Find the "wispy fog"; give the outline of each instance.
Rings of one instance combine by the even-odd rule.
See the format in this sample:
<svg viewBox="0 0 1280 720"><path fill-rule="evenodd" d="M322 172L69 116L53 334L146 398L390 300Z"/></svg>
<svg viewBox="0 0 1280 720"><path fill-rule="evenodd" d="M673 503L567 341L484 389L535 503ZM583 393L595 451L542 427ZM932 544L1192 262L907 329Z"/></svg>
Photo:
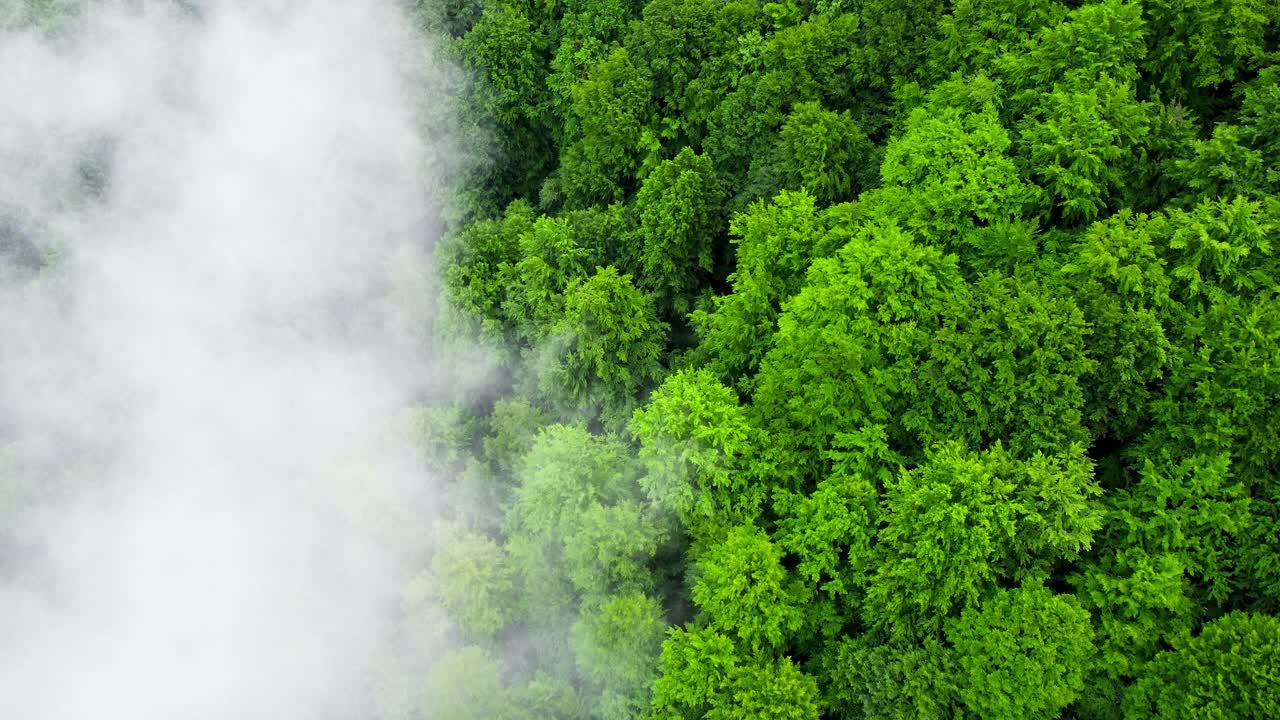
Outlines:
<svg viewBox="0 0 1280 720"><path fill-rule="evenodd" d="M428 344L430 281L422 272L458 161L442 119L454 78L391 0L233 0L215 3L92 3L87 10L0 32L0 718L16 720L279 720L354 717L365 700L370 666L384 653L404 579L421 567L420 550L405 538L428 537L435 492L394 419L414 399L466 390L484 377L444 359Z"/></svg>

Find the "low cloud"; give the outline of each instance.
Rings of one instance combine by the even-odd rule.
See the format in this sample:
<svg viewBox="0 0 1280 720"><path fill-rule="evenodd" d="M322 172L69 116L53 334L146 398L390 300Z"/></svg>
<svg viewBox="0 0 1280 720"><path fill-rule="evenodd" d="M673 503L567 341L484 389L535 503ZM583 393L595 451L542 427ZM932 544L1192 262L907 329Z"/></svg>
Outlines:
<svg viewBox="0 0 1280 720"><path fill-rule="evenodd" d="M461 366L430 346L432 281L427 264L462 157L450 139L445 110L458 79L393 2L278 1L212 3L94 3L0 32L0 454L0 717L29 720L298 719L349 717L367 701L368 684L393 629L402 583L422 568L423 550L404 538L427 537L438 494L394 420L415 399L474 393L487 381L475 362Z"/></svg>

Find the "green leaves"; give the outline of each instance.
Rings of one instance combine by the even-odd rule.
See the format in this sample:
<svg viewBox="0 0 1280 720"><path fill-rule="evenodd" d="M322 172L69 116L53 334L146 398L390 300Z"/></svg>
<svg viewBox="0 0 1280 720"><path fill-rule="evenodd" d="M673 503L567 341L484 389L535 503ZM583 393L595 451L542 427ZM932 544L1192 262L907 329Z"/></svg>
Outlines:
<svg viewBox="0 0 1280 720"><path fill-rule="evenodd" d="M793 665L788 657L774 662L738 667L731 673L727 689L704 717L708 720L817 720L819 716L816 682Z"/></svg>
<svg viewBox="0 0 1280 720"><path fill-rule="evenodd" d="M648 589L653 582L649 565L667 535L638 503L625 502L614 506L593 504L576 516L574 532L564 539L564 561L569 579L578 591L587 597L600 598L629 589Z"/></svg>
<svg viewBox="0 0 1280 720"><path fill-rule="evenodd" d="M1231 296L1253 296L1259 292L1277 289L1277 271L1280 267L1272 240L1277 227L1274 216L1264 212L1260 204L1241 198L1202 201L1191 210L1173 209L1167 213L1165 221L1156 227L1167 240L1171 264L1170 275L1176 282L1176 290L1185 303L1228 301Z"/></svg>
<svg viewBox="0 0 1280 720"><path fill-rule="evenodd" d="M457 514L471 525L412 586L414 622L448 611L463 639L506 650L498 689L549 716L616 718L996 718L1247 717L1269 706L1270 622L1280 603L1280 429L1280 198L1276 1L972 0L723 2L719 0L576 1L490 7L457 47L480 79L475 105L509 156L474 193L507 211L453 230L439 249L448 301L445 328L505 349L512 380L486 420L459 409L423 414L421 433L435 473L458 477L448 498L507 508Z"/></svg>
<svg viewBox="0 0 1280 720"><path fill-rule="evenodd" d="M598 269L590 279L572 285L566 292L563 315L550 331L550 342L543 350L551 367L544 372L542 386L556 405L565 410L595 406L617 411L616 421L623 421L632 399L638 392L660 377L659 355L662 351L666 326L658 320L652 298L638 291L632 284L630 276L620 274L611 266Z"/></svg>
<svg viewBox="0 0 1280 720"><path fill-rule="evenodd" d="M1151 717L1266 718L1280 714L1280 622L1274 617L1235 612L1205 625L1198 636L1178 643L1173 651L1161 653L1124 701L1125 717L1133 719Z"/></svg>
<svg viewBox="0 0 1280 720"><path fill-rule="evenodd" d="M1106 0L1077 7L1062 22L1046 25L1034 37L1026 54L1006 57L1002 62L1017 87L1049 91L1059 85L1074 89L1088 87L1104 76L1122 84L1135 82L1138 78L1138 64L1147 54L1147 29L1141 13L1145 5L1125 0Z"/></svg>
<svg viewBox="0 0 1280 720"><path fill-rule="evenodd" d="M778 544L790 554L800 558L794 572L817 589L835 596L845 595L866 584L867 574L873 566L872 544L879 517L877 488L864 477L838 472L820 481L811 496L780 490L774 502L775 510L781 515L776 536Z"/></svg>
<svg viewBox="0 0 1280 720"><path fill-rule="evenodd" d="M931 450L926 463L904 473L886 489L883 523L878 533L876 569L869 582L864 612L868 622L904 638L937 630L951 612L974 606L1003 578L1023 577L1048 570L1057 559L1073 559L1089 545L1102 520L1090 500L1097 492L1084 457L1052 459L1040 455L1020 463L998 445L982 453L969 452L954 442Z"/></svg>
<svg viewBox="0 0 1280 720"><path fill-rule="evenodd" d="M1161 91L1172 97L1193 101L1206 96L1196 91L1232 80L1256 66L1267 52L1266 34L1275 28L1278 8L1274 0L1227 0L1174 3L1167 0L1145 0L1142 4L1150 27L1151 49L1145 66L1155 77Z"/></svg>
<svg viewBox="0 0 1280 720"><path fill-rule="evenodd" d="M612 438L594 435L579 426L555 425L542 430L522 462L518 476L520 480L510 518L513 532L551 539L559 539L573 534L582 512L596 503L610 504L626 498L631 490L628 472L629 460L623 446Z"/></svg>
<svg viewBox="0 0 1280 720"><path fill-rule="evenodd" d="M783 477L803 476L821 467L823 455L837 434L874 423L887 427L891 445L902 449L905 431L900 420L912 401L918 367L931 341L929 336L940 328L947 307L964 288L955 260L930 247L921 247L893 224L866 229L832 258L814 261L804 289L787 304L773 347L763 363L753 409L769 422L778 449L787 452L776 461Z"/></svg>
<svg viewBox="0 0 1280 720"><path fill-rule="evenodd" d="M520 260L519 237L533 225L533 210L524 201L509 204L503 219L480 221L469 225L459 233L446 236L436 254L444 269L444 285L448 302L446 307L452 314L457 328L499 343L510 342L513 322L503 312L511 268Z"/></svg>
<svg viewBox="0 0 1280 720"><path fill-rule="evenodd" d="M520 260L513 265L507 277L510 282L507 299L503 306L507 318L515 324L521 336L531 341L541 341L564 313L564 294L570 285L588 276L595 265L596 257L592 250L578 243L570 226L566 221L545 217L536 220L519 237Z"/></svg>
<svg viewBox="0 0 1280 720"><path fill-rule="evenodd" d="M652 100L653 86L649 74L634 65L626 48L617 48L595 66L573 89L573 113L582 135L562 151L559 190L570 207L585 207L594 203L620 200L630 183L629 178L639 166L642 133L652 123Z"/></svg>
<svg viewBox="0 0 1280 720"><path fill-rule="evenodd" d="M959 669L957 695L977 717L1005 720L1058 717L1061 710L1074 700L1084 686L1084 679L1092 653L1092 633L1088 614L1069 596L1057 595L1042 586L1026 585L1016 589L999 591L978 609L969 609L947 627L947 636L954 646Z"/></svg>
<svg viewBox="0 0 1280 720"><path fill-rule="evenodd" d="M1211 139L1196 141L1193 146L1193 157L1175 161L1175 170L1181 181L1198 197L1211 199L1241 196L1254 198L1264 196L1269 186L1267 172L1262 153L1252 149L1244 143L1240 128L1230 125L1216 125Z"/></svg>
<svg viewBox="0 0 1280 720"><path fill-rule="evenodd" d="M672 628L663 644L660 659L661 676L655 681L653 703L656 714L667 717L676 714L699 717L714 703L718 701L720 692L736 669L740 661L732 639L711 629L703 628L695 630Z"/></svg>
<svg viewBox="0 0 1280 720"><path fill-rule="evenodd" d="M484 87L486 104L501 123L512 124L518 117L533 118L542 110L538 105L529 103L543 95L543 84L540 40L530 17L516 5L495 3L488 6L484 14L461 41L463 56L484 73L489 82Z"/></svg>
<svg viewBox="0 0 1280 720"><path fill-rule="evenodd" d="M647 470L639 481L653 502L676 513L685 527L696 530L708 523L723 523L756 518L764 498L761 490L752 483L750 464L759 438L733 392L719 383L708 370L676 372L652 394L646 406L636 411L629 430L642 443L637 457Z"/></svg>
<svg viewBox="0 0 1280 720"><path fill-rule="evenodd" d="M1147 107L1136 100L1131 86L1104 75L1078 90L1055 89L1043 96L1020 127L1029 171L1053 198L1055 204L1066 221L1093 220L1107 207L1113 194L1121 187L1139 160L1140 145L1148 130Z"/></svg>
<svg viewBox="0 0 1280 720"><path fill-rule="evenodd" d="M789 632L798 626L800 615L786 586L786 572L781 564L781 553L764 532L752 526L744 525L731 529L723 541L712 547L696 562L697 576L692 589L692 599L708 614L708 628L735 637L750 651L759 652L780 647Z"/></svg>
<svg viewBox="0 0 1280 720"><path fill-rule="evenodd" d="M898 482L887 488L884 525L878 535L879 561L868 590L865 613L871 623L905 637L940 627L941 620L955 609L972 605L995 584L1000 570L1000 560L1017 535L1017 514L1013 499L1016 489L1013 479L997 471L981 456L973 456L954 443L932 453L928 462L913 471L903 473Z"/></svg>
<svg viewBox="0 0 1280 720"><path fill-rule="evenodd" d="M1178 366L1167 381L1164 395L1153 403L1152 413L1159 423L1142 447L1148 455L1167 447L1180 455L1230 453L1240 473L1265 487L1275 487L1273 470L1277 461L1277 404L1273 401L1277 388L1276 358L1280 356L1280 301L1269 297L1255 302L1232 300L1188 323L1186 346L1180 349Z"/></svg>
<svg viewBox="0 0 1280 720"><path fill-rule="evenodd" d="M873 158L873 147L865 134L848 113L836 113L824 110L818 102L804 102L796 105L783 124L771 153L759 155L752 163L748 181L751 192L759 197L772 197L782 190L804 190L810 193L820 205L853 199L859 191L875 180Z"/></svg>
<svg viewBox="0 0 1280 720"><path fill-rule="evenodd" d="M623 695L647 695L649 687L657 673L659 652L667 625L661 605L656 601L640 593L625 593L612 596L597 607L588 610L574 628L577 663L585 677L615 693Z"/></svg>
<svg viewBox="0 0 1280 720"><path fill-rule="evenodd" d="M752 660L738 655L730 638L708 629L692 630L673 630L664 644L661 659L662 676L655 682L653 706L657 717L699 717L726 720L733 718L815 720L819 717L817 689L814 679L801 672L788 658L770 661Z"/></svg>
<svg viewBox="0 0 1280 720"><path fill-rule="evenodd" d="M1094 223L1076 241L1071 255L1058 272L1068 282L1091 331L1086 344L1088 356L1097 363L1081 384L1085 397L1085 419L1095 436L1129 437L1144 417L1158 380L1169 368L1171 345L1162 316L1171 309L1171 282L1148 216L1123 211L1106 220Z"/></svg>
<svg viewBox="0 0 1280 720"><path fill-rule="evenodd" d="M445 537L444 543L432 557L432 570L443 606L466 634L481 638L490 637L507 624L510 618L513 587L513 568L501 547L490 538L474 533L463 531Z"/></svg>
<svg viewBox="0 0 1280 720"><path fill-rule="evenodd" d="M702 339L697 354L725 380L742 389L750 386L750 376L758 369L767 349L783 302L800 290L806 270L813 259L828 254L830 250L821 216L817 213L813 196L803 191L781 193L769 203L757 202L747 212L737 215L730 226L730 233L737 237L737 267L728 279L734 288L732 294L715 298L713 312L698 310L690 316Z"/></svg>
<svg viewBox="0 0 1280 720"><path fill-rule="evenodd" d="M554 143L550 133L549 94L546 90L548 37L529 7L514 3L485 3L484 12L466 34L455 43L462 64L477 77L473 91L462 100L466 123L472 135L473 152L489 153L496 149L504 151L504 162L476 174L478 183L486 186L471 189L474 194L488 199L498 208L508 204L513 195L526 194L537 187L537 178L554 159ZM496 124L498 147L493 149L489 134ZM512 147L521 147L521 153L510 152Z"/></svg>
<svg viewBox="0 0 1280 720"><path fill-rule="evenodd" d="M1087 324L1073 301L1054 285L1043 285L1024 272L1009 278L992 272L971 285L968 294L955 296L968 301L945 308L947 323L936 334L918 381L921 394L932 402L915 402L903 417L904 424L929 443L964 437L977 447L1000 441L1021 458L1040 452L1061 452L1088 438L1082 425L1083 379L1094 371L1095 362L1086 355Z"/></svg>
<svg viewBox="0 0 1280 720"><path fill-rule="evenodd" d="M938 640L927 639L920 645L898 642L885 642L882 637L872 634L846 636L825 647L814 663L814 671L819 681L823 709L828 716L861 717L870 720L939 720L954 716L950 694L951 679L947 674L950 653Z"/></svg>
<svg viewBox="0 0 1280 720"><path fill-rule="evenodd" d="M1204 579L1210 599L1222 603L1230 593L1233 577L1230 548L1233 537L1239 535L1250 520L1250 500L1246 487L1232 475L1229 455L1195 456L1176 463L1170 462L1165 453L1145 460L1139 472L1138 483L1112 497L1112 521L1124 538L1122 542L1179 554L1184 572Z"/></svg>
<svg viewBox="0 0 1280 720"><path fill-rule="evenodd" d="M1188 587L1179 555L1169 552L1149 552L1139 546L1123 547L1117 552L1110 543L1097 553L1098 558L1086 564L1082 571L1070 578L1080 605L1093 615L1098 652L1086 691L1080 703L1103 716L1115 716L1125 684L1134 678L1168 638L1175 637L1189 628L1193 606L1186 594Z"/></svg>
<svg viewBox="0 0 1280 720"><path fill-rule="evenodd" d="M643 245L641 286L652 291L662 306L681 317L691 310L693 300L714 266L714 240L720 232L723 194L710 160L685 148L674 159L660 163L645 180L636 196L636 205L640 218L637 236Z"/></svg>
<svg viewBox="0 0 1280 720"><path fill-rule="evenodd" d="M903 133L888 144L881 170L883 185L902 192L884 197L887 214L900 218L905 227L929 242L956 244L975 228L1016 219L1034 210L1040 199L1039 191L1022 179L1010 154L1011 140L994 106L989 104L975 111L940 103L915 109L908 116Z"/></svg>

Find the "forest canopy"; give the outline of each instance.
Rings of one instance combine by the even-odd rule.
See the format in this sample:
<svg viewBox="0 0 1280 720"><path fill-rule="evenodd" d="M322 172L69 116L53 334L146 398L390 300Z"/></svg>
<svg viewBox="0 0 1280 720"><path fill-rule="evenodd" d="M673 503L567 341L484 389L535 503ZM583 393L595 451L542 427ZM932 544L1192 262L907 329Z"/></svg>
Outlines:
<svg viewBox="0 0 1280 720"><path fill-rule="evenodd" d="M571 718L1268 718L1280 714L1280 251L1280 5L1273 1L839 0L676 0L530 3L499 1L422 7L424 23L447 36L478 84L467 115L497 158L472 181L440 251L453 338L500 348L511 382L497 403L465 408L467 467L500 501L495 516L471 525L448 553L470 555L465 573L452 561L437 575L464 661L481 651L499 659L511 716Z"/></svg>

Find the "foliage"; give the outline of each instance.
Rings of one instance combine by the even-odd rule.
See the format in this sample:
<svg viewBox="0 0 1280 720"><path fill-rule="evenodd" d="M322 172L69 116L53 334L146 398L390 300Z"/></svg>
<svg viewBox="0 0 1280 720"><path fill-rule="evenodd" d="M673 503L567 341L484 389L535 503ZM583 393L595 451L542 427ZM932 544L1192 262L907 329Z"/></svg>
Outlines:
<svg viewBox="0 0 1280 720"><path fill-rule="evenodd" d="M783 302L799 291L810 262L826 252L826 239L813 196L802 190L797 192L783 191L769 203L757 202L746 212L736 216L730 226L737 248L737 267L727 279L733 288L733 293L715 298L712 310L700 309L690 316L702 339L697 352L701 360L716 371L720 377L744 390L750 386L748 378L758 370L765 354Z"/></svg>
<svg viewBox="0 0 1280 720"><path fill-rule="evenodd" d="M708 720L815 720L819 717L816 681L795 667L788 658L766 664L753 664L736 668L729 678L728 686L722 696L704 717Z"/></svg>
<svg viewBox="0 0 1280 720"><path fill-rule="evenodd" d="M1035 457L1020 463L999 445L982 453L969 452L955 442L931 450L927 462L903 474L886 489L885 517L877 536L877 568L870 580L865 611L869 622L905 637L935 629L953 612L978 605L1000 579L1027 575L1029 571L1042 571L1058 559L1073 559L1088 547L1101 522L1090 501L1097 492L1084 459Z"/></svg>
<svg viewBox="0 0 1280 720"><path fill-rule="evenodd" d="M604 597L627 588L644 589L651 580L648 566L665 538L663 530L635 502L606 506L596 503L580 513L577 518L578 526L564 541L564 563L569 578L579 592L589 597Z"/></svg>
<svg viewBox="0 0 1280 720"><path fill-rule="evenodd" d="M660 163L645 179L636 196L636 207L639 214L638 240L643 244L641 286L651 291L662 305L681 316L692 310L692 299L714 267L714 240L719 230L723 194L710 160L685 148L673 159Z"/></svg>
<svg viewBox="0 0 1280 720"><path fill-rule="evenodd" d="M993 104L973 109L954 106L940 98L940 102L913 110L907 119L903 133L887 145L880 175L885 188L901 190L884 201L897 207L888 215L901 217L905 226L930 242L960 243L976 228L1021 217L1040 202L1040 193L1021 177L1010 153L1012 141Z"/></svg>
<svg viewBox="0 0 1280 720"><path fill-rule="evenodd" d="M930 335L941 330L945 309L964 288L954 257L918 243L893 224L869 228L832 257L813 262L804 289L788 302L771 349L763 363L752 409L769 421L779 451L791 451L778 459L780 473L802 476L822 466L823 452L838 432L874 424L887 427L890 441L897 446L909 432L902 422L911 405L919 367L931 343Z"/></svg>
<svg viewBox="0 0 1280 720"><path fill-rule="evenodd" d="M407 565L395 645L431 647L429 662L393 656L387 674L414 691L371 717L602 720L1066 718L1280 718L1280 1L1257 0L444 0L416 3L415 23L458 67L458 97L416 99L427 135L456 120L468 169L456 181L439 242L425 251L438 267L376 308L410 329L405 339L497 359L492 385L463 399L413 398L388 421L440 513L354 504L341 517L375 520ZM77 438L47 437L0 416L0 517L14 521L97 471L120 433L93 427ZM0 207L0 281L55 282L72 269L42 255L30 235L58 230ZM0 0L0 33L31 31L63 41L91 4L66 0ZM68 170L89 199L110 195L110 140L95 139ZM0 526L0 573L30 548ZM382 468L338 466L330 476L353 487ZM434 386L443 369L387 364Z"/></svg>
<svg viewBox="0 0 1280 720"><path fill-rule="evenodd" d="M463 123L492 137L495 163L460 189L464 213L439 246L446 336L496 348L510 379L482 402L416 411L409 428L430 471L450 480L442 500L464 525L411 587L413 622L446 613L467 653L490 703L518 697L535 716L619 718L1010 718L1265 717L1275 714L1275 619L1280 603L1280 260L1275 245L1280 226L1280 8L1274 0L908 0L623 0L522 3L499 0L469 9L451 4L430 17L476 80Z"/></svg>
<svg viewBox="0 0 1280 720"><path fill-rule="evenodd" d="M876 179L872 169L873 147L863 131L854 121L848 112L836 113L824 109L819 102L797 103L783 123L772 151L756 157L751 164L748 185L757 197L772 197L782 190L806 190L822 205L854 199L860 190L874 184Z"/></svg>
<svg viewBox="0 0 1280 720"><path fill-rule="evenodd" d="M960 618L948 624L947 637L954 644L958 667L958 696L977 717L996 719L1054 717L1075 698L1084 686L1084 677L1092 651L1092 633L1088 615L1073 598L1055 594L1041 586L1023 584L1020 588L998 592L978 609L967 609Z"/></svg>
<svg viewBox="0 0 1280 720"><path fill-rule="evenodd" d="M427 684L423 689L419 711L423 716L445 720L513 720L524 717L501 682L499 662L488 652L477 646L466 646L449 652L434 665Z"/></svg>
<svg viewBox="0 0 1280 720"><path fill-rule="evenodd" d="M749 520L757 516L765 499L751 481L750 464L759 435L750 424L735 394L717 381L708 370L678 372L670 376L652 395L647 405L636 411L629 429L640 443L638 457L646 470L641 483L651 500L660 506L674 511L687 528L696 529L712 518L737 518Z"/></svg>
<svg viewBox="0 0 1280 720"><path fill-rule="evenodd" d="M1205 625L1196 637L1180 642L1174 650L1161 653L1125 700L1125 718L1151 717L1262 718L1275 716L1280 710L1280 624L1274 617L1244 613L1231 613Z"/></svg>
<svg viewBox="0 0 1280 720"><path fill-rule="evenodd" d="M432 559L433 580L439 590L442 606L459 624L464 632L479 637L491 636L507 624L510 618L511 594L513 590L513 570L501 547L488 537L464 531L448 538Z"/></svg>
<svg viewBox="0 0 1280 720"><path fill-rule="evenodd" d="M870 720L938 720L952 716L950 683L947 673L949 650L936 641L927 639L920 645L898 642L886 642L875 636L860 635L843 638L825 647L814 662L814 671L819 681L823 706L827 716L866 718Z"/></svg>
<svg viewBox="0 0 1280 720"><path fill-rule="evenodd" d="M788 591L785 570L781 564L781 553L764 532L754 527L746 525L731 529L723 541L711 548L697 562L698 575L691 592L693 599L708 615L708 628L734 635L743 646L754 652L780 647L788 632L798 627L799 613Z"/></svg>
<svg viewBox="0 0 1280 720"><path fill-rule="evenodd" d="M646 693L656 674L658 655L666 627L666 621L660 603L638 592L613 595L580 620L575 631L578 664L586 678L617 693L627 694Z"/></svg>
<svg viewBox="0 0 1280 720"><path fill-rule="evenodd" d="M544 371L542 387L555 406L563 411L597 404L607 409L627 407L629 398L659 379L661 371L659 362L666 326L658 320L653 298L635 288L629 276L620 274L612 266L598 269L589 279L572 284L566 291L563 314L550 330L550 340L543 352L551 354L547 361L552 366Z"/></svg>

